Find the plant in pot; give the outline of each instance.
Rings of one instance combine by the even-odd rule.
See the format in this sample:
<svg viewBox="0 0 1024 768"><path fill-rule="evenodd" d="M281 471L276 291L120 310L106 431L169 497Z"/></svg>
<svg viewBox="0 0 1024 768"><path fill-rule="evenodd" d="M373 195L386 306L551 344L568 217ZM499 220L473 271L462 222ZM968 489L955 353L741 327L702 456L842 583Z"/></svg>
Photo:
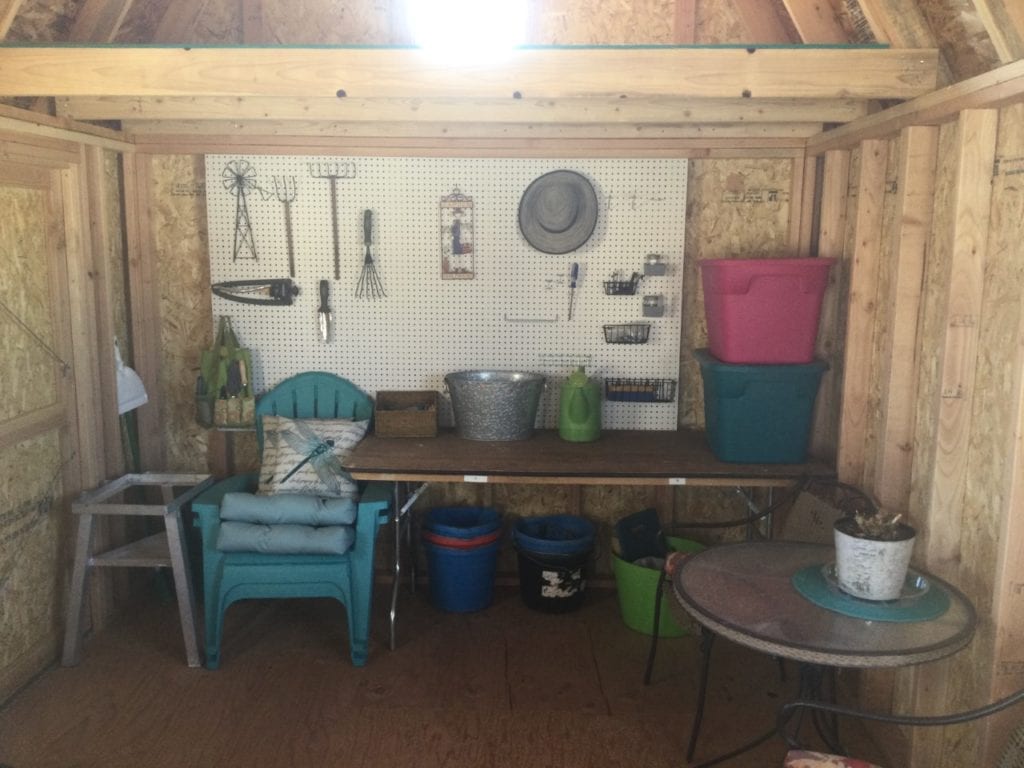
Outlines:
<svg viewBox="0 0 1024 768"><path fill-rule="evenodd" d="M910 525L902 521L902 513L878 507L868 496L861 494L843 509L844 515L834 522L834 539L836 551L836 577L839 587L846 593L865 600L882 601L898 599L902 593L917 531Z"/></svg>

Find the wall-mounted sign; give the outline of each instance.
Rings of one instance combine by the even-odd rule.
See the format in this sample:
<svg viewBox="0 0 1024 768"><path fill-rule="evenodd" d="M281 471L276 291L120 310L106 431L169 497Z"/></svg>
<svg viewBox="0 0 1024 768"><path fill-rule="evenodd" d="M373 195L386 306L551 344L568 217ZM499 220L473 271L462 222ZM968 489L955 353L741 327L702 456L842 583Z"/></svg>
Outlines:
<svg viewBox="0 0 1024 768"><path fill-rule="evenodd" d="M440 203L441 274L443 279L473 279L475 274L473 206L472 198L465 196L456 188L453 193L442 197Z"/></svg>

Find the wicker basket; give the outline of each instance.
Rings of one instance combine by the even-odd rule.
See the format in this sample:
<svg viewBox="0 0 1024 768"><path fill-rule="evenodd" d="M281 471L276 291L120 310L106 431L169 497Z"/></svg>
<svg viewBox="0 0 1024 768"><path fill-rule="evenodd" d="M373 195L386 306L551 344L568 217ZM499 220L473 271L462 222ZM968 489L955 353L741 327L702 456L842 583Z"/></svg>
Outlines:
<svg viewBox="0 0 1024 768"><path fill-rule="evenodd" d="M376 396L374 422L374 433L381 437L435 437L438 429L438 393L434 391L379 391Z"/></svg>

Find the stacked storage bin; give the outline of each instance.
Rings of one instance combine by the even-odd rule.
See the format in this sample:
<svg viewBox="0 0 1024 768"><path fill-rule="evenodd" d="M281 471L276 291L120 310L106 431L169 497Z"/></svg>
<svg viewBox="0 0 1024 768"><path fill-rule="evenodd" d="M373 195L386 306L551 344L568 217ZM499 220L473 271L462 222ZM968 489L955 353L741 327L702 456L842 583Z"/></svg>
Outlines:
<svg viewBox="0 0 1024 768"><path fill-rule="evenodd" d="M709 259L701 262L709 348L694 350L702 371L706 431L713 453L722 461L746 463L800 463L806 459L815 398L827 364L813 357L823 295L834 259L807 258L803 259Z"/></svg>

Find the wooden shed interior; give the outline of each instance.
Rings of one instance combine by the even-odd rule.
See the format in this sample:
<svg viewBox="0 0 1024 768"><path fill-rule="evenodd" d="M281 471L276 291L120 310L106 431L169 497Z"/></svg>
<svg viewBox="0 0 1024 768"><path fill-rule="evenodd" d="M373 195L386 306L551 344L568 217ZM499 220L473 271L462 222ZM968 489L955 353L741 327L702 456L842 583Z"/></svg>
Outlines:
<svg viewBox="0 0 1024 768"><path fill-rule="evenodd" d="M729 256L828 256L838 259L826 296L817 351L830 365L817 400L813 455L835 463L839 479L870 491L887 507L902 509L920 532L914 561L961 588L978 608L979 630L968 648L950 659L896 672L858 675L857 696L874 709L935 714L981 705L1024 685L1024 188L1024 4L1004 0L529 0L526 45L493 64L438 61L414 46L403 0L0 0L0 414L0 702L58 659L70 565L70 500L130 467L117 410L113 338L145 384L151 401L136 412L141 469L200 473L224 461L226 436L195 424L193 393L199 351L212 339L204 167L205 154L466 158L689 158L684 254L678 424L703 426L701 379L690 352L706 341L698 261ZM1009 712L974 723L934 730L876 729L895 766L993 765L1020 713ZM435 500L497 503L516 514L533 514L573 503L570 488L452 486L435 493ZM605 525L648 501L643 488L586 488L582 508ZM138 582L121 576L93 581L90 622L98 630L138 594ZM734 504L724 493L679 487L673 500L680 519L713 519ZM239 437L230 458L239 467L255 462L255 442ZM113 543L128 534L112 524L99 533Z"/></svg>

